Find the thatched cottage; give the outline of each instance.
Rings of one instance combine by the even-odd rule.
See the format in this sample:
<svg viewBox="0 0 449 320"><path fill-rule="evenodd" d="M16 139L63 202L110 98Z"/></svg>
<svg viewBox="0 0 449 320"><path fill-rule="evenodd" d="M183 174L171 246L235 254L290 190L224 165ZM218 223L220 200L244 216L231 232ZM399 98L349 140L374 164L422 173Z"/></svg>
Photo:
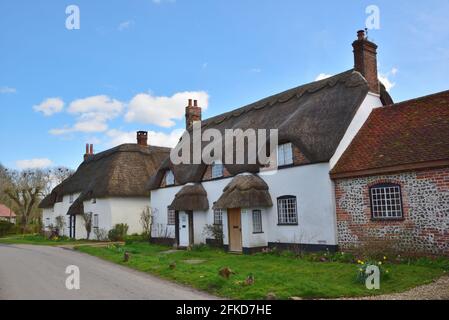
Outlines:
<svg viewBox="0 0 449 320"><path fill-rule="evenodd" d="M154 241L176 244L181 247L216 241L209 231L211 226L219 225L222 231L224 247L235 252L251 252L272 246L284 247L295 246L312 250L335 250L338 246L334 186L329 173L373 110L392 103L392 99L378 79L377 68L376 45L365 38L364 31L359 31L357 40L353 43L355 67L338 75L291 89L221 115L205 120L201 120L201 108L195 103L189 102L186 108L186 131L191 135L191 124L201 122L201 130L216 129L223 134L226 129L278 129L279 139L277 154L277 172L268 175L259 165L249 164L248 159L242 164L226 164L225 158L210 165L204 163L175 165L167 158L149 182L153 207L156 213L152 235Z"/></svg>
<svg viewBox="0 0 449 320"><path fill-rule="evenodd" d="M137 144L124 144L97 154L93 154L93 147L86 145L86 152L84 156L84 160L74 174L53 189L51 193L40 202L40 208L43 208L43 222L46 227L57 225L56 219L60 216L64 217L65 225L63 234L77 239L86 238L83 215L85 213L92 214L93 230L91 235L94 239L97 230L109 231L115 224L122 223L128 224L130 234L143 232L140 222L141 211L150 206L150 198L146 186L149 177L156 172L162 161L169 155L170 149L161 147L149 146L147 142L147 132L139 131L137 135Z"/></svg>

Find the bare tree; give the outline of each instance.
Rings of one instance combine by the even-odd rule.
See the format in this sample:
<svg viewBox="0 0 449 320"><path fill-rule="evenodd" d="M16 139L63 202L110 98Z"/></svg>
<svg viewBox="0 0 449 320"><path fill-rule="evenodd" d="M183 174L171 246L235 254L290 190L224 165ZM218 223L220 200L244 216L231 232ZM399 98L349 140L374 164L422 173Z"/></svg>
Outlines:
<svg viewBox="0 0 449 320"><path fill-rule="evenodd" d="M87 235L87 240L91 239L90 238L90 236L92 229L92 219L93 221L92 215L93 217L92 213L83 213L84 225Z"/></svg>
<svg viewBox="0 0 449 320"><path fill-rule="evenodd" d="M148 238L151 239L151 235L153 222L153 216L154 216L152 207L146 206L144 210L142 212L140 218L140 222L142 226L143 231L143 235Z"/></svg>
<svg viewBox="0 0 449 320"><path fill-rule="evenodd" d="M39 214L38 204L43 195L46 185L46 172L41 170L25 170L20 172L16 171L11 171L8 176L10 177L11 181L4 190L5 194L9 197L15 205L18 214L19 214L22 231L24 231L29 224L32 218L39 218L38 212Z"/></svg>

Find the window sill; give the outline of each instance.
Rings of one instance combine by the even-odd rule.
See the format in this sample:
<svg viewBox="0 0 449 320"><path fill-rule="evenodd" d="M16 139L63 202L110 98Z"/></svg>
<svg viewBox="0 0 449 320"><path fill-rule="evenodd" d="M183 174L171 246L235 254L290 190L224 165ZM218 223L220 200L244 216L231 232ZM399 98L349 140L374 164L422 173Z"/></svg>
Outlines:
<svg viewBox="0 0 449 320"><path fill-rule="evenodd" d="M389 221L396 222L400 222L405 221L405 218L401 217L403 218L371 218L371 221L374 222L391 222Z"/></svg>
<svg viewBox="0 0 449 320"><path fill-rule="evenodd" d="M263 230L262 232L253 232L253 234L264 234Z"/></svg>
<svg viewBox="0 0 449 320"><path fill-rule="evenodd" d="M297 226L300 224L296 223L288 224L286 223L282 224L278 223L277 226Z"/></svg>

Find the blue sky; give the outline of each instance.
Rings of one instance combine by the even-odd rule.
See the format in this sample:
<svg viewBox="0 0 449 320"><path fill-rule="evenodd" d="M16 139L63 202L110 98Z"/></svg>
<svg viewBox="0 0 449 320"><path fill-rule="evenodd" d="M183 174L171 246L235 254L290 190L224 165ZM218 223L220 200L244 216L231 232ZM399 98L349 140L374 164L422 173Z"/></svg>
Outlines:
<svg viewBox="0 0 449 320"><path fill-rule="evenodd" d="M378 44L379 72L391 83L390 94L398 101L449 89L449 4L448 0L410 1L357 1L237 0L159 0L105 1L101 0L51 1L0 0L0 163L13 168L53 165L62 165L76 168L81 161L85 143L94 143L96 152L126 141L134 141L135 130L150 130L150 143L168 145L173 144L184 126L183 109L188 97L198 98L202 106L207 106L202 117L210 117L295 86L315 80L319 74L335 74L353 67L352 43L358 29L364 28L367 16L365 10L368 5L377 5L380 10L380 29L370 31L369 37ZM80 30L66 30L66 6L76 4L80 10Z"/></svg>

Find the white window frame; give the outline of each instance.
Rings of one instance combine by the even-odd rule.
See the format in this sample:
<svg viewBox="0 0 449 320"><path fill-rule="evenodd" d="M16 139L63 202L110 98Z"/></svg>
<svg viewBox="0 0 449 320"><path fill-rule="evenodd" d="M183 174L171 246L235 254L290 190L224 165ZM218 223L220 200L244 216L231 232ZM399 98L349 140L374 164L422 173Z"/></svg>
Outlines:
<svg viewBox="0 0 449 320"><path fill-rule="evenodd" d="M214 209L214 225L223 225L223 216L224 210L222 209Z"/></svg>
<svg viewBox="0 0 449 320"><path fill-rule="evenodd" d="M380 183L370 187L369 190L371 205L372 218L376 220L392 220L403 219L403 208L401 188L400 184L388 183Z"/></svg>
<svg viewBox="0 0 449 320"><path fill-rule="evenodd" d="M262 213L262 210L258 209L254 209L256 210L252 210L252 220L253 232L254 234L263 233Z"/></svg>
<svg viewBox="0 0 449 320"><path fill-rule="evenodd" d="M220 162L216 162L211 165L211 178L214 179L223 177L224 173L224 165Z"/></svg>
<svg viewBox="0 0 449 320"><path fill-rule="evenodd" d="M74 196L75 195L71 194L69 196L69 203L73 203L74 201Z"/></svg>
<svg viewBox="0 0 449 320"><path fill-rule="evenodd" d="M172 170L167 170L165 178L165 182L167 186L171 186L175 184L175 179L174 174Z"/></svg>
<svg viewBox="0 0 449 320"><path fill-rule="evenodd" d="M99 227L99 214L94 214L92 220L93 218L92 222L93 228L98 229Z"/></svg>
<svg viewBox="0 0 449 320"><path fill-rule="evenodd" d="M171 209L167 208L167 225L175 225L176 223L176 211Z"/></svg>
<svg viewBox="0 0 449 320"><path fill-rule="evenodd" d="M297 200L297 196L282 196L277 199L278 219L278 225L298 225L298 217Z"/></svg>
<svg viewBox="0 0 449 320"><path fill-rule="evenodd" d="M293 147L292 143L286 143L278 146L277 158L278 164L279 167L283 166L292 165L293 163Z"/></svg>

